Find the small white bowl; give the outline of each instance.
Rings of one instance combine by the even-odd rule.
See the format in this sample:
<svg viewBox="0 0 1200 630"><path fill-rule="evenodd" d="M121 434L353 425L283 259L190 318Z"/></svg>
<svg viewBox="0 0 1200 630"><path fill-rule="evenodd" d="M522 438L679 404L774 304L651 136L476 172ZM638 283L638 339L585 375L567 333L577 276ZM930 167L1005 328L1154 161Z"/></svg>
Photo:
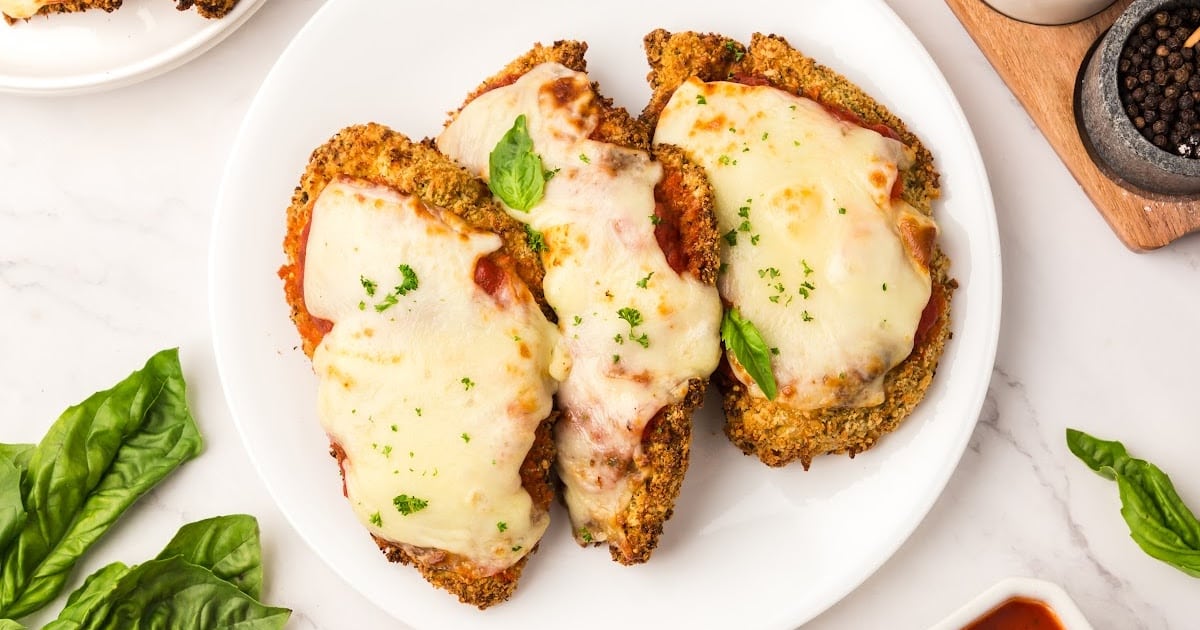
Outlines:
<svg viewBox="0 0 1200 630"><path fill-rule="evenodd" d="M1114 0L983 0L989 5L1000 12L1018 20L1041 25L1057 25L1075 22L1091 17L1113 4Z"/></svg>
<svg viewBox="0 0 1200 630"><path fill-rule="evenodd" d="M930 628L930 630L959 630L979 619L1005 602L1014 598L1023 598L1042 602L1055 614L1065 630L1092 630L1092 627L1077 606L1064 589L1053 583L1038 579L1019 577L1012 577L1003 580L991 587L947 617Z"/></svg>

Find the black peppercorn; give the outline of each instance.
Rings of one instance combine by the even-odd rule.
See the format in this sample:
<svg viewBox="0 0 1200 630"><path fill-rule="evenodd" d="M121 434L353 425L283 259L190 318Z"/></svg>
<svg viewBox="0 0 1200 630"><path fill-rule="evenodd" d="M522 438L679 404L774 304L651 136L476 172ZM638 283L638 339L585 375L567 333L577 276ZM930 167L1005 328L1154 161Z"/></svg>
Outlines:
<svg viewBox="0 0 1200 630"><path fill-rule="evenodd" d="M1156 146L1176 154L1200 159L1200 72L1196 72L1200 57L1195 49L1182 46L1200 24L1200 6L1177 6L1151 14L1133 30L1118 58L1117 75L1120 101L1134 127ZM1197 142L1189 142L1194 136Z"/></svg>

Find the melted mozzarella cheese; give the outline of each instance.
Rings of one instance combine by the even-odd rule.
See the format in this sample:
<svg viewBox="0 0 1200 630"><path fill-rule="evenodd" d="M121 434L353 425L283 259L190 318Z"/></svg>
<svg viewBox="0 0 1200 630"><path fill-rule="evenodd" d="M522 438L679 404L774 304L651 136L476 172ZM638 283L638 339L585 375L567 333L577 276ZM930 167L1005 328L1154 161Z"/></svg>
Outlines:
<svg viewBox="0 0 1200 630"><path fill-rule="evenodd" d="M677 90L661 114L654 141L680 146L707 171L715 193L719 228L724 235L721 256L727 268L717 281L723 297L754 323L772 350L772 366L779 388L779 400L800 409L877 405L883 401L883 375L911 353L915 332L932 289L926 258L907 250L901 231L912 225L935 231L932 220L889 194L900 170L911 163L910 151L899 142L833 116L818 103L773 88L726 82L704 83L692 77ZM732 354L729 359L739 379L759 396L764 395Z"/></svg>
<svg viewBox="0 0 1200 630"><path fill-rule="evenodd" d="M32 17L42 8L49 5L61 3L64 0L0 0L0 12L9 17L15 19L24 19Z"/></svg>
<svg viewBox="0 0 1200 630"><path fill-rule="evenodd" d="M510 215L545 234L545 297L557 314L571 366L559 388L559 403L566 413L556 429L559 473L566 486L566 501L576 528L587 527L592 540L605 540L604 530L627 505L631 490L629 472L641 454L641 436L648 421L666 405L681 400L690 378L706 378L715 368L720 355L718 336L721 311L717 291L688 273L678 274L670 267L654 236L654 187L662 176L661 167L644 152L588 139L598 124L598 107L587 76L554 63L538 65L511 85L488 91L467 105L437 140L440 150L486 179L490 152L519 115L525 114L534 150L555 174L546 185L544 198L528 212L508 209Z"/></svg>
<svg viewBox="0 0 1200 630"><path fill-rule="evenodd" d="M343 464L346 494L359 520L373 533L387 540L461 554L489 573L504 569L532 550L548 525L548 514L534 507L518 471L534 440L535 428L550 414L555 386L547 371L558 336L522 283L509 280L492 296L473 281L477 261L502 246L497 235L471 230L451 214L427 206L416 198L363 182L340 180L329 184L315 202L306 254L304 289L309 312L335 323L313 354L314 368L319 380L318 416L329 437L347 454ZM396 288L405 282L399 265L409 265L418 286L400 296Z"/></svg>

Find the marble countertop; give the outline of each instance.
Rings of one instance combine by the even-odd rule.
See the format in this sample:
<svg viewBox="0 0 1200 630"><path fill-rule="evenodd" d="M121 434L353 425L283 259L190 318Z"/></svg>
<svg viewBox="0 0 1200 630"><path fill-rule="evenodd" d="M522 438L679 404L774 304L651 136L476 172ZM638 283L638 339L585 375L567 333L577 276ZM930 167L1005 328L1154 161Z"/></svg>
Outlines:
<svg viewBox="0 0 1200 630"><path fill-rule="evenodd" d="M1003 250L1004 300L1002 329L990 389L968 449L940 500L908 541L862 586L805 627L817 629L926 627L1004 576L1040 577L1064 586L1098 629L1195 628L1200 618L1200 582L1143 554L1129 538L1114 485L1088 471L1067 452L1062 430L1069 425L1117 440L1170 473L1183 498L1200 509L1200 413L1196 408L1200 363L1200 236L1193 236L1152 254L1132 254L1119 243L1031 121L944 4L935 0L889 0L944 72L972 125L992 182ZM225 406L212 353L206 290L207 252L211 215L224 165L249 102L279 52L320 4L318 0L269 1L246 25L210 53L169 74L113 92L66 98L0 97L0 346L0 441L36 441L64 407L118 380L161 347L180 346L194 410L207 440L207 452L142 500L82 562L83 573L116 559L131 561L152 556L179 524L218 513L247 512L257 515L264 530L268 602L295 608L291 629L403 628L333 575L292 530L258 480Z"/></svg>

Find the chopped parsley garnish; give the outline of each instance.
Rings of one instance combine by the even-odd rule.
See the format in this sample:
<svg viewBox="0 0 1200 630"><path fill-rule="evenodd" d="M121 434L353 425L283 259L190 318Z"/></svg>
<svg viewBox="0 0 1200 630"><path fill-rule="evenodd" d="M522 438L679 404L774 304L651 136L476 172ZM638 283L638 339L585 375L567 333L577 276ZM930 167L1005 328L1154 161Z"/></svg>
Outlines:
<svg viewBox="0 0 1200 630"><path fill-rule="evenodd" d="M718 273L718 274L722 274L726 272L728 268L728 264L723 262L719 264Z"/></svg>
<svg viewBox="0 0 1200 630"><path fill-rule="evenodd" d="M739 208L737 213L740 218L749 219L750 206L743 206Z"/></svg>
<svg viewBox="0 0 1200 630"><path fill-rule="evenodd" d="M811 282L805 281L799 286L798 292L804 299L808 299L810 295L811 291L815 290L815 286Z"/></svg>
<svg viewBox="0 0 1200 630"><path fill-rule="evenodd" d="M393 498L393 503L395 507L401 514L406 516L425 509L428 505L428 501L414 496L410 496L406 494L401 494Z"/></svg>
<svg viewBox="0 0 1200 630"><path fill-rule="evenodd" d="M737 246L737 233L736 229L732 229L724 235L724 239L725 239L729 246Z"/></svg>
<svg viewBox="0 0 1200 630"><path fill-rule="evenodd" d="M789 106L790 111L791 110L794 111L796 110L796 106L797 105L793 104Z"/></svg>
<svg viewBox="0 0 1200 630"><path fill-rule="evenodd" d="M475 386L475 382L468 377L463 377L460 381L464 386L464 390L468 391Z"/></svg>
<svg viewBox="0 0 1200 630"><path fill-rule="evenodd" d="M771 354L777 356L781 353L778 347L771 347L770 350Z"/></svg>
<svg viewBox="0 0 1200 630"><path fill-rule="evenodd" d="M798 147L802 145L801 144L799 140L793 140L793 142L794 146Z"/></svg>
<svg viewBox="0 0 1200 630"><path fill-rule="evenodd" d="M391 451L392 453L393 447L390 445L386 445L381 449L382 454L386 457L390 456Z"/></svg>
<svg viewBox="0 0 1200 630"><path fill-rule="evenodd" d="M401 264L398 268L402 276L402 283L393 290L400 296L406 295L410 292L418 288L418 279L416 274L410 266L406 264Z"/></svg>
<svg viewBox="0 0 1200 630"><path fill-rule="evenodd" d="M736 128L732 127L730 127L728 132L735 133L737 132Z"/></svg>
<svg viewBox="0 0 1200 630"><path fill-rule="evenodd" d="M734 61L740 61L746 53L738 47L736 43L731 40L725 42L725 47L728 52L733 55Z"/></svg>
<svg viewBox="0 0 1200 630"><path fill-rule="evenodd" d="M516 552L520 551L523 547L520 545L516 545L511 548L511 552Z"/></svg>
<svg viewBox="0 0 1200 630"><path fill-rule="evenodd" d="M802 320L805 322L809 322L814 320L814 318L809 314L807 310L806 310L802 312Z"/></svg>
<svg viewBox="0 0 1200 630"><path fill-rule="evenodd" d="M578 156L580 161L586 164L590 164L591 160L590 159L585 153L582 153Z"/></svg>
<svg viewBox="0 0 1200 630"><path fill-rule="evenodd" d="M768 139L769 133L765 131L764 131L761 137L762 140L765 141Z"/></svg>
<svg viewBox="0 0 1200 630"><path fill-rule="evenodd" d="M756 246L759 242L760 236L759 234L755 234L751 236L751 244Z"/></svg>
<svg viewBox="0 0 1200 630"><path fill-rule="evenodd" d="M730 165L736 165L737 163L736 159L732 159L727 155L723 154L719 156L718 161L721 165L729 166Z"/></svg>
<svg viewBox="0 0 1200 630"><path fill-rule="evenodd" d="M365 310L366 305L365 301L360 301L358 304L358 309L361 311Z"/></svg>
<svg viewBox="0 0 1200 630"><path fill-rule="evenodd" d="M647 288L648 283L651 278L654 274L652 270L648 275L642 278L636 283L638 287L643 289Z"/></svg>
<svg viewBox="0 0 1200 630"><path fill-rule="evenodd" d="M365 291L368 296L374 296L377 288L377 283L365 277L360 275L360 282Z"/></svg>
<svg viewBox="0 0 1200 630"><path fill-rule="evenodd" d="M590 532L587 528L580 528L578 532L579 538L583 540L585 543L589 543L593 542L593 538Z"/></svg>
<svg viewBox="0 0 1200 630"><path fill-rule="evenodd" d="M460 435L460 436L464 443L469 443L471 438L469 434L465 432Z"/></svg>
<svg viewBox="0 0 1200 630"><path fill-rule="evenodd" d="M389 426L392 432L398 432L398 426L397 424L393 424Z"/></svg>
<svg viewBox="0 0 1200 630"><path fill-rule="evenodd" d="M778 277L780 273L778 269L773 267L766 268L757 270L761 279L768 276L773 279Z"/></svg>
<svg viewBox="0 0 1200 630"><path fill-rule="evenodd" d="M578 315L575 315L573 319L573 325L576 326L580 325L582 322L582 317Z"/></svg>
<svg viewBox="0 0 1200 630"><path fill-rule="evenodd" d="M618 334L614 336L614 342L619 343L617 344L622 344L624 343L624 339L622 334L618 333Z"/></svg>
<svg viewBox="0 0 1200 630"><path fill-rule="evenodd" d="M380 512L377 511L369 516L369 522L377 527L382 527L382 520Z"/></svg>
<svg viewBox="0 0 1200 630"><path fill-rule="evenodd" d="M547 251L547 247L542 232L539 231L532 228L526 223L524 227L526 234L526 241L532 251L537 252Z"/></svg>
<svg viewBox="0 0 1200 630"><path fill-rule="evenodd" d="M887 291L887 284L886 282L882 284L882 291Z"/></svg>
<svg viewBox="0 0 1200 630"><path fill-rule="evenodd" d="M612 357L613 363L616 363L620 361L620 355L618 354L613 354Z"/></svg>
<svg viewBox="0 0 1200 630"><path fill-rule="evenodd" d="M706 99L703 95L699 94L697 95L696 96L696 103L702 105L707 104L707 100Z"/></svg>
<svg viewBox="0 0 1200 630"><path fill-rule="evenodd" d="M496 525L499 532L503 532L507 530L508 528L507 524L503 521L499 521Z"/></svg>
<svg viewBox="0 0 1200 630"><path fill-rule="evenodd" d="M556 168L551 171L543 171L543 178L545 182L549 181L556 175L560 172L561 168Z"/></svg>
<svg viewBox="0 0 1200 630"><path fill-rule="evenodd" d="M533 152L532 139L528 131L526 118L524 114L517 116L512 126L501 138L489 155L489 174L488 187L500 200L513 209L527 212L541 200L544 194L545 183L548 178L540 157Z"/></svg>
<svg viewBox="0 0 1200 630"><path fill-rule="evenodd" d="M632 307L626 307L618 310L618 315L621 319L626 321L630 325L631 329L643 323L643 319L640 311Z"/></svg>
<svg viewBox="0 0 1200 630"><path fill-rule="evenodd" d="M652 224L656 226L660 224L662 220L662 218L656 214L651 214L653 215L649 215L650 221L651 219Z"/></svg>
<svg viewBox="0 0 1200 630"><path fill-rule="evenodd" d="M805 259L802 259L801 262L804 273L806 277L812 273L813 273L813 269L809 266Z"/></svg>
<svg viewBox="0 0 1200 630"><path fill-rule="evenodd" d="M416 409L415 407L415 412L418 417L422 416L422 408L418 407Z"/></svg>
<svg viewBox="0 0 1200 630"><path fill-rule="evenodd" d="M374 306L375 310L378 312L382 312L398 303L398 298L395 293L390 293L384 297L384 301Z"/></svg>
<svg viewBox="0 0 1200 630"><path fill-rule="evenodd" d="M743 220L738 227L738 231L747 232L751 231L752 227L751 223L747 220Z"/></svg>
<svg viewBox="0 0 1200 630"><path fill-rule="evenodd" d="M847 211L845 207L838 207L837 211L839 215L845 215Z"/></svg>

